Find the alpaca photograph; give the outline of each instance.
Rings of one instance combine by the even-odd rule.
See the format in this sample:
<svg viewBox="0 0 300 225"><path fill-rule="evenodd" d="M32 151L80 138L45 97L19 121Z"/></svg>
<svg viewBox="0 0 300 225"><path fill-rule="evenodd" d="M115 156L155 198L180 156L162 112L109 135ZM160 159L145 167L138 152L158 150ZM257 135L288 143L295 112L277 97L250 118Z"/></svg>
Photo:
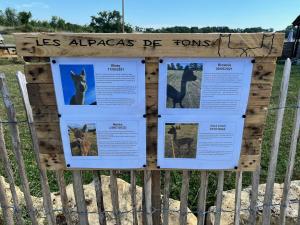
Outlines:
<svg viewBox="0 0 300 225"><path fill-rule="evenodd" d="M96 105L95 82L93 65L60 65L61 79L65 105Z"/></svg>
<svg viewBox="0 0 300 225"><path fill-rule="evenodd" d="M166 123L165 126L165 158L196 158L197 146L198 123Z"/></svg>
<svg viewBox="0 0 300 225"><path fill-rule="evenodd" d="M98 156L97 138L96 133L96 128L95 124L69 124L68 127L68 131L71 150L72 157L73 156Z"/></svg>
<svg viewBox="0 0 300 225"><path fill-rule="evenodd" d="M200 104L200 98L201 80L203 68L203 63L168 63L167 68L167 97L166 108L199 108Z"/></svg>

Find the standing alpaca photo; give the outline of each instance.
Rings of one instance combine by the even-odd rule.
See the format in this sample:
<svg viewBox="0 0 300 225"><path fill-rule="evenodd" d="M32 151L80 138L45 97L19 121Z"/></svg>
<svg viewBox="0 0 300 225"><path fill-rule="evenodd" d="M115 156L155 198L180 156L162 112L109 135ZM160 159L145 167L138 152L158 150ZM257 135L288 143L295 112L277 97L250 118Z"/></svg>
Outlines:
<svg viewBox="0 0 300 225"><path fill-rule="evenodd" d="M81 74L76 74L72 71L70 71L70 74L72 79L74 83L75 90L75 94L72 97L70 101L70 105L84 105L85 96L86 90L87 92L86 74L84 68L81 72Z"/></svg>
<svg viewBox="0 0 300 225"><path fill-rule="evenodd" d="M167 78L167 108L199 108L200 100L200 89L202 70L202 64L194 63L175 63L177 64L171 63L166 67L168 67Z"/></svg>
<svg viewBox="0 0 300 225"><path fill-rule="evenodd" d="M95 86L94 69L93 65L69 65L65 64L59 66L60 68L61 80L64 99L65 105L97 105L96 98Z"/></svg>
<svg viewBox="0 0 300 225"><path fill-rule="evenodd" d="M168 158L195 158L196 156L197 143L198 125L196 122L195 124L189 123L180 123L176 124L172 123L167 123L165 126L165 157Z"/></svg>
<svg viewBox="0 0 300 225"><path fill-rule="evenodd" d="M96 129L94 124L89 124L79 125L73 124L75 125L70 125L68 126L69 130L69 134L70 144L72 156L97 156L98 154L96 135Z"/></svg>

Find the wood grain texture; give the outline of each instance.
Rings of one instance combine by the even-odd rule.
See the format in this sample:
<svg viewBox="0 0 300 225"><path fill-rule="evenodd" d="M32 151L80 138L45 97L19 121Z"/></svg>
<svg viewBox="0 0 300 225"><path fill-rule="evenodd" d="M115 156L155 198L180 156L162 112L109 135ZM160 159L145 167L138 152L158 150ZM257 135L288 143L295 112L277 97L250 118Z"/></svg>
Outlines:
<svg viewBox="0 0 300 225"><path fill-rule="evenodd" d="M117 57L253 57L280 56L284 39L284 33L243 33L223 34L213 33L205 34L201 33L195 34L183 34L175 33L169 34L165 33L137 34L115 34L75 33L15 33L17 51L20 56L37 56L41 57L54 56L99 56L108 57L112 56ZM148 45L151 41L152 45Z"/></svg>
<svg viewBox="0 0 300 225"><path fill-rule="evenodd" d="M260 161L257 160L261 147L261 142L265 125L274 77L274 73L276 65L276 57L272 55L265 57L256 57L253 66L250 94L246 114L241 155L241 159L239 165L239 169L250 171L255 170L255 164ZM51 71L49 62L44 62L48 60L38 60L40 57L29 57L29 61L38 63L27 63L25 66L26 78L28 83L27 85L30 102L33 109L33 116L36 123L36 128L40 145L40 150L42 154L61 154L63 150L60 137L60 132L58 124L59 119L58 114ZM145 59L146 81L146 102L147 124L147 169L158 170L156 163L157 158L156 154L157 142L157 120L158 72L158 64L159 58L155 57L148 57ZM57 167L56 163L50 165Z"/></svg>

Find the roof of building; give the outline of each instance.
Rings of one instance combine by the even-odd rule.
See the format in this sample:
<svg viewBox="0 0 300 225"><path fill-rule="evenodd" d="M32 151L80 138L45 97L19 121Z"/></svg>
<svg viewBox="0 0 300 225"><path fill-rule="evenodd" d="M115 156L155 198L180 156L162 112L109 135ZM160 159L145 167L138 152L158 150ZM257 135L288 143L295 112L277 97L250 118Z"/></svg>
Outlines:
<svg viewBox="0 0 300 225"><path fill-rule="evenodd" d="M293 26L300 26L300 15L293 21L292 25L293 23Z"/></svg>

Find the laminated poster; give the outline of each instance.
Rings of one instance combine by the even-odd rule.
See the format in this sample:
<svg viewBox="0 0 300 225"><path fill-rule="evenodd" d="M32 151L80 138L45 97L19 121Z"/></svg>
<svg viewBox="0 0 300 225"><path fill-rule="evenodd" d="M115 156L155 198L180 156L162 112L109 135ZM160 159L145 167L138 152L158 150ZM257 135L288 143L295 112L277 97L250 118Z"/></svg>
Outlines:
<svg viewBox="0 0 300 225"><path fill-rule="evenodd" d="M142 58L70 58L56 57L51 59L53 63L51 64L55 90L58 109L60 116L60 128L66 164L68 168L142 168L146 163L146 122L144 117L145 111L145 65Z"/></svg>
<svg viewBox="0 0 300 225"><path fill-rule="evenodd" d="M244 117L247 106L250 88L252 68L251 58L164 58L159 68L159 113L161 116L158 121L158 167L163 168L194 169L233 169L238 166L240 155L242 142L244 123Z"/></svg>

